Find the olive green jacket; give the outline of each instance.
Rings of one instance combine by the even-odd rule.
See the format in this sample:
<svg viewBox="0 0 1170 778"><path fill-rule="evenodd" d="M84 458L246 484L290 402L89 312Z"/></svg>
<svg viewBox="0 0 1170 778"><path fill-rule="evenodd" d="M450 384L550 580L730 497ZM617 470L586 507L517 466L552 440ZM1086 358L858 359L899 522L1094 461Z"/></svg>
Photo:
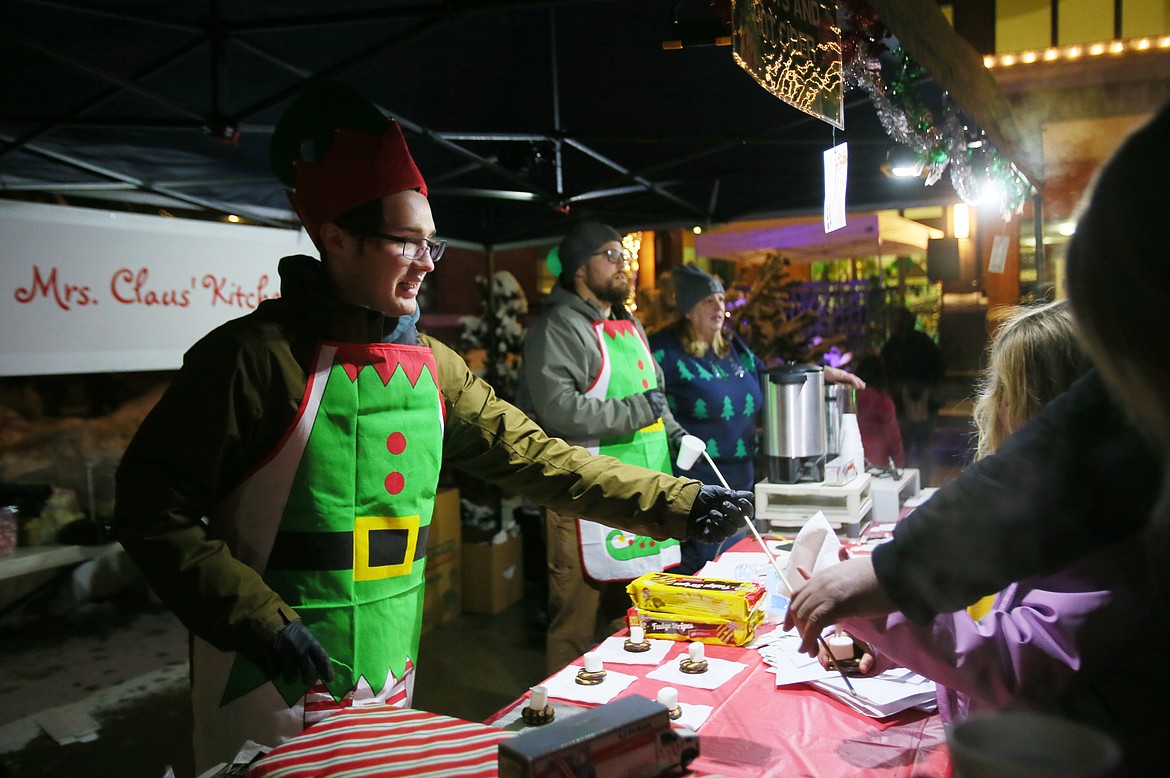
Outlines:
<svg viewBox="0 0 1170 778"><path fill-rule="evenodd" d="M319 341L379 342L399 321L368 309L347 305L337 299L318 259L298 255L281 260L282 297L263 302L256 311L218 327L192 347L164 396L144 421L127 450L117 474L115 533L155 591L194 633L220 649L258 657L264 644L298 615L262 582L261 573L240 562L222 538L235 536L209 519L217 505L278 443L297 415L315 349ZM685 539L688 516L701 484L626 465L549 437L521 411L496 397L491 387L470 372L461 357L439 342L422 335L418 342L434 350L446 415L443 444L444 461L514 493L567 514L588 515L616 527L658 538Z"/></svg>

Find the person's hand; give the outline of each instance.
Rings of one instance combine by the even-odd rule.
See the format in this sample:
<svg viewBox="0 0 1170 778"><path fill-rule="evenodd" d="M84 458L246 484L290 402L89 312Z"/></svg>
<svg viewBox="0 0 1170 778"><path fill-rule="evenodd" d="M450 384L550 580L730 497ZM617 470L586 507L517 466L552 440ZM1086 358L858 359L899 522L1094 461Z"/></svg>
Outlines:
<svg viewBox="0 0 1170 778"><path fill-rule="evenodd" d="M802 637L801 651L811 657L817 654L817 638L826 627L848 617L878 617L892 612L897 608L880 587L870 557L855 557L819 571L802 584L796 584L783 625L785 630L796 627Z"/></svg>
<svg viewBox="0 0 1170 778"><path fill-rule="evenodd" d="M666 405L666 400L663 392L659 389L649 389L643 393L649 404L655 420L661 417L662 412Z"/></svg>
<svg viewBox="0 0 1170 778"><path fill-rule="evenodd" d="M289 622L265 647L265 656L269 670L291 683L299 680L307 686L311 686L319 677L326 681L332 680L334 673L327 653L312 633L301 620Z"/></svg>
<svg viewBox="0 0 1170 778"><path fill-rule="evenodd" d="M849 384L859 389L866 389L866 383L859 377L854 374L844 370L830 366L824 366L823 371L825 381L831 383L844 383Z"/></svg>
<svg viewBox="0 0 1170 778"><path fill-rule="evenodd" d="M733 491L718 486L704 485L696 498L688 520L688 539L694 539L705 542L718 543L739 531L754 515L754 493L749 491Z"/></svg>
<svg viewBox="0 0 1170 778"><path fill-rule="evenodd" d="M857 672L863 675L867 675L874 669L875 659L871 645L859 640L854 639L854 651L853 655L855 658L860 650L861 656L858 663ZM835 669L835 666L830 666L828 653L823 645L818 644L818 649L817 658L823 668L827 670Z"/></svg>

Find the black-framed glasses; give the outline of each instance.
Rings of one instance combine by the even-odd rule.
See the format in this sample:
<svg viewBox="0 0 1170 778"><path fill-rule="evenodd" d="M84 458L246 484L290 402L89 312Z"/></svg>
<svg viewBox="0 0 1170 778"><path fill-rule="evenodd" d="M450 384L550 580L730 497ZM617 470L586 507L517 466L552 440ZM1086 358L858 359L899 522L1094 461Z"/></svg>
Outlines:
<svg viewBox="0 0 1170 778"><path fill-rule="evenodd" d="M377 231L368 230L359 233L367 236L402 244L402 256L410 261L419 261L428 253L432 262L438 262L443 254L448 242L444 240L431 240L426 238L397 236Z"/></svg>
<svg viewBox="0 0 1170 778"><path fill-rule="evenodd" d="M608 262L615 264L619 264L627 261L624 251L610 248L607 248L593 253L591 256L604 256Z"/></svg>

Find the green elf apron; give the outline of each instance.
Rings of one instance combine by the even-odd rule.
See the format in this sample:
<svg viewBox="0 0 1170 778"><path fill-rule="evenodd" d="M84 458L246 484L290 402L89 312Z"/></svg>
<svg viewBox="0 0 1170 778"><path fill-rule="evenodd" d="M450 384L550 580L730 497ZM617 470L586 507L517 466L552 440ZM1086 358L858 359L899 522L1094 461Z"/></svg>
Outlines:
<svg viewBox="0 0 1170 778"><path fill-rule="evenodd" d="M659 571L679 562L681 557L678 541L672 539L661 541L612 528L583 518L578 518L578 531L584 572L593 581L631 580L647 572ZM607 399L622 398L658 387L655 365L646 342L631 320L607 320L593 323L601 353L601 367L593 383L584 394L588 398ZM649 425L630 434L579 442L592 452L616 457L626 464L636 465L665 473L671 473L670 451L664 425L660 418Z"/></svg>
<svg viewBox="0 0 1170 778"><path fill-rule="evenodd" d="M198 771L232 758L247 738L271 747L300 732L309 724L348 706L375 703L410 704L421 625L426 543L439 471L444 420L434 355L429 348L391 344L322 343L297 417L280 443L217 509L214 526L225 528L223 538L236 557L261 573L265 582L295 610L330 655L335 679L312 686L267 679L256 665L239 654L222 652L196 638L192 658L196 758Z"/></svg>

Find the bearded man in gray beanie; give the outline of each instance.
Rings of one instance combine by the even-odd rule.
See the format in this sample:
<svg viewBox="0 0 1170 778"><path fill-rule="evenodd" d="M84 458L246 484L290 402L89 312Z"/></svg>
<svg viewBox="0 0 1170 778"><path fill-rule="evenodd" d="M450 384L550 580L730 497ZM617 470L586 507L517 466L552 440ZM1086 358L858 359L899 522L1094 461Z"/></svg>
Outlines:
<svg viewBox="0 0 1170 778"><path fill-rule="evenodd" d="M628 463L670 474L672 456L685 432L675 421L664 399L662 371L651 356L643 326L624 307L631 285L620 233L605 224L583 222L567 234L557 248L560 270L557 285L544 301L541 314L526 335L517 404L529 412L548 433ZM545 520L549 590L549 623L546 654L550 673L590 650L624 608L598 618L603 597L637 576L677 564L680 558L677 540L659 541L610 528L576 515L546 509ZM752 501L752 492L736 492L737 500ZM704 487L702 494L715 495Z"/></svg>

